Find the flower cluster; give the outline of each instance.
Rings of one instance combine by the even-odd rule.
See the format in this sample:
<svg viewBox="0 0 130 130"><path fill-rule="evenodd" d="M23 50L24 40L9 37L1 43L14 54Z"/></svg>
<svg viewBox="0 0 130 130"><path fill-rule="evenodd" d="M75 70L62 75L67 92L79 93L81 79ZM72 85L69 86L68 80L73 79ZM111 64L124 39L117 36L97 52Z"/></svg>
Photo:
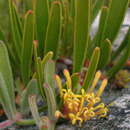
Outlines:
<svg viewBox="0 0 130 130"><path fill-rule="evenodd" d="M63 100L63 106L61 111L56 111L55 115L57 118L61 117L67 119L69 119L72 123L73 124L77 124L75 123L79 122L80 126L84 121L89 120L93 118L98 116L99 117L105 117L107 114L108 110L105 106L103 102L102 104L101 101L100 97L103 91L107 84L107 80L105 79L103 80L99 89L96 93L94 93L94 89L100 77L101 73L99 70L96 74L92 85L88 92L86 92L82 87L79 94L76 93L76 95L73 91L72 87L72 83L70 75L68 71L66 70L64 70L64 74L66 78L66 88L63 88L61 80L59 76L57 75L56 74L56 79L60 92L61 99Z"/></svg>

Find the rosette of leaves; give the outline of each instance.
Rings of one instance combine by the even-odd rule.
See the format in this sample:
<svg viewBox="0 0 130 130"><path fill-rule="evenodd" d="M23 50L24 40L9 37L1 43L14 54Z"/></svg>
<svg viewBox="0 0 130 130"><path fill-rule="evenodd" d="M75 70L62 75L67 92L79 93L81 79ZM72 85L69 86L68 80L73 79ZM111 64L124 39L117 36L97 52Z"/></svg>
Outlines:
<svg viewBox="0 0 130 130"><path fill-rule="evenodd" d="M12 72L10 65L8 54L6 47L4 43L0 43L0 59L1 57L0 63L1 61L0 70L0 97L0 101L4 110L6 115L7 115L8 119L7 121L0 123L0 128L3 128L12 124L15 123L18 125L32 125L36 123L38 125L39 129L51 129L51 130L55 129L55 125L57 121L57 118L55 117L55 113L57 109L60 109L60 105L57 105L58 101L59 103L59 98L56 98L55 89L54 75L55 73L55 63L51 60L49 60L53 57L51 52L46 55L42 60L38 57L36 45L37 45L35 40L34 45L34 50L35 68L36 72L33 74L33 78L30 80L25 88L20 89L21 82L18 82L14 83ZM85 77L83 88L87 91L89 87L93 82L94 75L99 59L100 53L100 49L96 47L93 54L91 59L91 63L89 67L88 72ZM44 108L40 108L37 106L37 102L36 97L38 99L43 97L43 99L45 102L45 106L47 107L48 113L47 115L42 116L39 114L41 110L44 112ZM79 76L75 72L72 76L72 81L74 86L73 89L76 92L80 91L81 86L79 86L80 84ZM32 113L34 119L23 119L24 115L28 116L29 110L29 105ZM20 99L17 103L18 108L17 106L16 108L16 92L17 92ZM29 99L29 104L28 103L28 97ZM89 80L89 85L88 83Z"/></svg>
<svg viewBox="0 0 130 130"><path fill-rule="evenodd" d="M10 63L7 49L4 43L2 42L0 42L0 104L1 104L6 116L8 120L4 121L0 123L0 128L4 128L13 124L22 125L33 125L35 124L35 120L32 118L26 118L30 111L29 106L28 99L30 95L35 95L39 99L42 101L44 101L46 105L51 111L48 112L50 118L54 110L56 106L55 102L54 97L52 99L52 95L54 95L53 88L46 87L41 87L41 83L42 85L45 80L47 85L51 85L54 84L52 80L53 79L54 71L54 62L50 61L51 57L52 59L53 53L51 52L47 53L47 55L41 61L39 57L36 57L35 58L35 65L36 63L35 71L32 78L29 81L26 86L23 85L20 80L14 80L14 76L13 76L11 67ZM36 53L36 49L38 48L33 47L35 48L34 50L35 56L37 55ZM46 117L45 120L42 120L43 124L46 122ZM51 104L53 101L53 109L51 105ZM34 104L33 108L35 106ZM53 125L52 125L53 127L55 126ZM46 99L45 97L46 94ZM51 103L49 102L52 101ZM46 71L45 69L46 67ZM45 78L44 76L45 74ZM50 98L51 96L51 100Z"/></svg>
<svg viewBox="0 0 130 130"><path fill-rule="evenodd" d="M55 65L53 61L51 60L52 61L48 61L45 66L44 77L44 84L42 85L44 89L45 95L47 99L47 103L48 111L47 116L41 116L39 111L38 110L37 99L36 95L30 95L29 98L29 103L32 114L34 119L36 123L40 130L41 129L54 130L55 128L55 123L57 122L58 118L58 110L62 109L63 106L62 105L63 100L64 99L60 98L59 93L55 93L56 89L57 86L54 81L55 81L54 75L55 73ZM94 90L94 87L93 89L90 87L91 85L95 87L101 75L99 74L98 76L98 73L95 79L94 78L97 66L99 61L100 53L100 48L95 48L95 49L92 56L90 66L89 64L88 72L85 76L85 78L82 85L81 84L81 80L79 74L80 73L73 73L71 76L71 81L73 81L69 84L70 78L68 75L69 72L64 71L65 75L67 79L67 85L74 85L72 86L71 86L74 93L79 94L79 91L80 93L81 89L84 89L84 94L88 92L90 89ZM101 89L100 87L100 92L102 93L105 88L106 84L107 84L107 80L105 79L103 82ZM38 81L42 79L40 76L41 74L40 73L41 71L39 71L39 72L39 76L37 78ZM104 111L106 114L107 110L103 105ZM39 61L38 63L37 61L37 65L40 67ZM61 80L60 83L58 84L61 84ZM62 86L65 87L65 86L66 85ZM38 73L37 71L37 75ZM37 70L38 71L38 69Z"/></svg>

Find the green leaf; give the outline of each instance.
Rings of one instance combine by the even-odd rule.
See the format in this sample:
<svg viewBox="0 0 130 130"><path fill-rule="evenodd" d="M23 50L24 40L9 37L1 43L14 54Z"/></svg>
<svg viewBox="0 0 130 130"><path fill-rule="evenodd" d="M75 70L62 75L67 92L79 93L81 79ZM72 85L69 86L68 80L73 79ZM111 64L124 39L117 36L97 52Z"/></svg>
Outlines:
<svg viewBox="0 0 130 130"><path fill-rule="evenodd" d="M104 0L94 0L94 2L92 3L94 3L92 7L92 21L95 19L100 10L104 3Z"/></svg>
<svg viewBox="0 0 130 130"><path fill-rule="evenodd" d="M113 44L113 42L115 39L119 31L119 30L124 18L127 7L128 9L128 4L129 0L119 0L121 1L117 0L111 0L110 3L108 17L107 23L105 31L105 38L108 38Z"/></svg>
<svg viewBox="0 0 130 130"><path fill-rule="evenodd" d="M13 120L15 116L16 112L16 108L13 107L15 106L11 105L15 102L12 102L12 98L10 97L10 93L8 92L8 88L6 83L4 79L4 77L0 71L0 102L1 102L5 112L7 116L10 120L12 119Z"/></svg>
<svg viewBox="0 0 130 130"><path fill-rule="evenodd" d="M37 81L36 79L32 79L32 81L31 79L24 91L22 92L20 100L20 107L21 111L23 114L27 114L29 111L29 106L28 101L29 95L34 95L38 96L39 93Z"/></svg>
<svg viewBox="0 0 130 130"><path fill-rule="evenodd" d="M36 58L36 63L37 61L36 65L37 63L36 68L36 76L38 81L39 91L40 91L43 98L44 100L45 97L43 87L42 88L43 80L42 70L41 59L40 58Z"/></svg>
<svg viewBox="0 0 130 130"><path fill-rule="evenodd" d="M27 84L30 78L31 65L32 61L33 44L34 36L34 15L32 11L28 11L25 18L24 29L23 39L22 48L21 64L21 72L23 81L25 85Z"/></svg>
<svg viewBox="0 0 130 130"><path fill-rule="evenodd" d="M21 22L20 24L20 19L16 11L15 5L14 4L12 0L8 0L9 6L9 10L10 20L12 35L14 44L13 45L17 54L18 58L17 60L20 60L21 52L21 44L22 40L20 26Z"/></svg>
<svg viewBox="0 0 130 130"><path fill-rule="evenodd" d="M6 46L7 44L7 49L9 54L9 58L11 63L12 70L13 72L17 71L17 67L18 69L20 65L18 64L20 64L18 60L17 59L16 53L15 52L12 46L12 44L8 44L7 42Z"/></svg>
<svg viewBox="0 0 130 130"><path fill-rule="evenodd" d="M36 72L33 76L34 79L34 77L37 78L38 83L38 87L41 94L44 99L45 97L44 91L42 86L45 80L45 77L46 75L44 75L45 71L45 67L47 62L53 57L53 52L48 52L45 56L41 62L41 58L39 57L37 57L37 44L38 43L34 42L34 54L35 62ZM46 74L48 75L50 74Z"/></svg>
<svg viewBox="0 0 130 130"><path fill-rule="evenodd" d="M16 7L14 3L13 5L14 12L16 23L17 23L17 27L19 32L19 34L21 37L21 39L23 35L22 22L20 16ZM21 44L20 42L19 44Z"/></svg>
<svg viewBox="0 0 130 130"><path fill-rule="evenodd" d="M44 82L47 83L51 88L52 86L53 91L54 90L55 84L54 80L55 70L55 65L54 61L50 60L48 60L45 65L44 72Z"/></svg>
<svg viewBox="0 0 130 130"><path fill-rule="evenodd" d="M123 53L120 57L117 62L107 73L108 78L110 79L114 77L117 72L121 69L126 62L130 55L130 35L129 37L129 41Z"/></svg>
<svg viewBox="0 0 130 130"><path fill-rule="evenodd" d="M72 81L72 83L73 89L72 87L73 91L74 92L78 92L81 88L81 86L79 86L80 80L80 74L78 73L73 73L71 77Z"/></svg>
<svg viewBox="0 0 130 130"><path fill-rule="evenodd" d="M44 79L45 77L44 82L45 82L44 86L44 90L46 95L48 108L48 114L50 121L51 119L53 124L54 122L54 124L51 125L51 127L55 127L52 125L55 125L55 121L56 121L55 117L54 115L57 109L56 101L55 96L56 95L55 92L55 83L54 79L55 71L55 65L54 61L50 60L48 60L45 65L44 74Z"/></svg>
<svg viewBox="0 0 130 130"><path fill-rule="evenodd" d="M62 36L62 44L61 49L63 50L59 51L63 54L61 55L67 56L69 53L69 48L71 48L73 41L73 30L74 26L73 22L73 18L69 16L71 15L70 12L69 4L70 4L68 0L64 0L63 3L63 19L64 17L63 22L63 27L62 31L63 29L62 33L63 31Z"/></svg>
<svg viewBox="0 0 130 130"><path fill-rule="evenodd" d="M41 118L39 114L37 105L36 100L36 96L35 95L31 95L29 98L29 103L32 114L33 117L36 123L39 128L39 130L52 130L54 129L50 129L50 123L48 117L45 117L45 116Z"/></svg>
<svg viewBox="0 0 130 130"><path fill-rule="evenodd" d="M0 40L5 41L4 33L3 32L0 27Z"/></svg>
<svg viewBox="0 0 130 130"><path fill-rule="evenodd" d="M54 129L56 121L55 115L56 109L57 111L57 106L55 96L53 90L51 86L45 83L44 86L44 88L47 99L48 112L48 116L51 121L51 129Z"/></svg>
<svg viewBox="0 0 130 130"><path fill-rule="evenodd" d="M129 41L130 29L130 27L123 41L116 51L113 52L112 56L112 60L115 60L120 54L123 50L123 48L124 50L127 45Z"/></svg>
<svg viewBox="0 0 130 130"><path fill-rule="evenodd" d="M47 53L44 57L42 61L42 68L44 68L46 63L47 63L47 61L51 60L53 57L53 51L52 53L51 51Z"/></svg>
<svg viewBox="0 0 130 130"><path fill-rule="evenodd" d="M62 27L61 29L62 22L61 20L62 16L62 12L61 3L58 1L54 1L52 4L49 16L49 22L47 27L47 31L45 43L45 52L44 52L45 54L50 51L52 51L54 54L54 59L56 59L58 51L59 46L59 42L61 34L61 31Z"/></svg>
<svg viewBox="0 0 130 130"><path fill-rule="evenodd" d="M103 7L102 10L100 18L100 21L98 31L94 39L94 43L95 47L98 46L100 47L102 42L103 42L104 39L105 41L104 36L106 24L107 19L108 9L107 7Z"/></svg>
<svg viewBox="0 0 130 130"><path fill-rule="evenodd" d="M96 71L100 56L100 48L96 47L92 55L88 69L84 80L83 87L85 90L89 90L88 89L91 85Z"/></svg>
<svg viewBox="0 0 130 130"><path fill-rule="evenodd" d="M39 124L41 121L40 115L39 114L37 105L36 100L36 95L30 95L28 99L29 104L32 114L37 125L39 126Z"/></svg>
<svg viewBox="0 0 130 130"><path fill-rule="evenodd" d="M25 6L23 11L32 10L34 6L34 2L36 1L32 0L34 1L27 0L24 0L24 6Z"/></svg>
<svg viewBox="0 0 130 130"><path fill-rule="evenodd" d="M35 3L34 11L35 9L36 24L37 32L37 36L39 44L37 45L40 47L38 47L40 54L43 54L44 45L45 39L47 28L48 23L49 11L49 5L48 0L35 0L34 5Z"/></svg>
<svg viewBox="0 0 130 130"><path fill-rule="evenodd" d="M76 5L76 11L74 23L75 24L74 29L74 44L73 61L73 72L78 72L80 71L85 59L87 51L89 38L90 21L90 11L91 13L90 5L91 7L90 2L91 4L90 0L77 0L75 1Z"/></svg>
<svg viewBox="0 0 130 130"><path fill-rule="evenodd" d="M35 64L35 68L36 74L34 74L33 78L36 77L36 78L38 82L38 87L42 97L43 97L44 100L45 98L45 97L42 85L43 83L43 75L44 77L42 70L42 63L41 58L37 56L37 43L38 42L34 41L34 54ZM35 76L35 75L36 75L37 76Z"/></svg>
<svg viewBox="0 0 130 130"><path fill-rule="evenodd" d="M98 68L101 69L105 67L109 62L111 57L112 48L111 43L107 38L105 41L101 43L101 53L100 60L98 61L100 61L98 65Z"/></svg>
<svg viewBox="0 0 130 130"><path fill-rule="evenodd" d="M47 53L43 58L41 62L42 70L42 75L44 75L45 65L49 59L50 60L51 60L53 56L53 51L52 53L51 51ZM34 73L33 78L37 77L36 76L36 73Z"/></svg>
<svg viewBox="0 0 130 130"><path fill-rule="evenodd" d="M70 0L70 15L73 19L75 16L75 0Z"/></svg>
<svg viewBox="0 0 130 130"><path fill-rule="evenodd" d="M14 91L15 93L14 89L13 78L11 67L10 64L7 50L5 44L2 42L0 42L0 72L2 75L5 82L5 84L7 88L7 93L9 94L10 100L14 110L15 110L15 100Z"/></svg>

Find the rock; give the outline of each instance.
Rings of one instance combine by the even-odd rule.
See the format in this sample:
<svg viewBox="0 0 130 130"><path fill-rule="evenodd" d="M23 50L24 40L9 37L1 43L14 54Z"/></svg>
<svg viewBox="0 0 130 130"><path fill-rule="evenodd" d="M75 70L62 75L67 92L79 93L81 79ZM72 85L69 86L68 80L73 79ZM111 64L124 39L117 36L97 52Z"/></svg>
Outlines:
<svg viewBox="0 0 130 130"><path fill-rule="evenodd" d="M75 130L75 127L68 125L63 125L59 126L56 130Z"/></svg>
<svg viewBox="0 0 130 130"><path fill-rule="evenodd" d="M122 112L120 115L120 112L116 118L119 117L118 119L121 119L117 126L118 128L123 129L129 129L130 130L130 95L127 94L123 95L124 96L118 98L118 99L114 101L113 107L118 108L116 109Z"/></svg>
<svg viewBox="0 0 130 130"><path fill-rule="evenodd" d="M120 97L115 101L114 102L114 106L122 109L127 109L127 108L130 104L130 95L125 94L124 96Z"/></svg>

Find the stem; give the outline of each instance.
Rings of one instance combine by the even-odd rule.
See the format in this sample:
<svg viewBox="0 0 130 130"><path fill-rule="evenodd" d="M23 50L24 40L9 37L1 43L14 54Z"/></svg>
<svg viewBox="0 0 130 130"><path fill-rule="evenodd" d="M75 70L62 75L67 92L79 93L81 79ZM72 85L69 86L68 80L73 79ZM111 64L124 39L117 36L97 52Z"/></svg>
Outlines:
<svg viewBox="0 0 130 130"><path fill-rule="evenodd" d="M2 129L11 125L15 122L11 120L7 120L0 123L0 129Z"/></svg>
<svg viewBox="0 0 130 130"><path fill-rule="evenodd" d="M43 107L39 107L38 111L40 112L44 111L49 107L45 106L41 106Z"/></svg>
<svg viewBox="0 0 130 130"><path fill-rule="evenodd" d="M31 119L20 119L22 120L16 121L17 126L18 125L20 125L24 126L29 125L35 125L35 120Z"/></svg>

